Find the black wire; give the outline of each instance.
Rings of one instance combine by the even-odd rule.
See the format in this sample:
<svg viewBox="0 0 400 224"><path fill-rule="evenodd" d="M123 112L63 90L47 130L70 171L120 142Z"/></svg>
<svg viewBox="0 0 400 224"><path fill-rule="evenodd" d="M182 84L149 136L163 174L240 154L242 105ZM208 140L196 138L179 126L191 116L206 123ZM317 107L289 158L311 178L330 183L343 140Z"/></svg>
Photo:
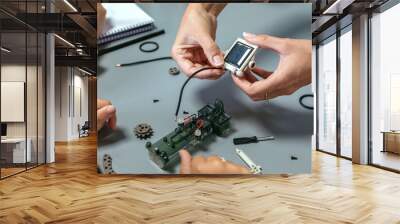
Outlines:
<svg viewBox="0 0 400 224"><path fill-rule="evenodd" d="M225 70L224 68L218 67L204 67L191 74L186 80L182 86L180 90L179 98L175 114L176 119L177 117L178 116L180 107L183 94L183 91L188 82L197 74L205 70L216 69L220 69Z"/></svg>
<svg viewBox="0 0 400 224"><path fill-rule="evenodd" d="M131 63L117 64L116 66L118 67L129 66L141 64L146 63L162 60L172 60L172 57L170 56L165 56L167 57L162 57L145 60L132 62Z"/></svg>
<svg viewBox="0 0 400 224"><path fill-rule="evenodd" d="M303 101L304 98L310 97L314 97L313 94L306 94L302 95L299 99L299 104L304 108L311 110L315 109L314 108L313 106L309 106L304 104Z"/></svg>

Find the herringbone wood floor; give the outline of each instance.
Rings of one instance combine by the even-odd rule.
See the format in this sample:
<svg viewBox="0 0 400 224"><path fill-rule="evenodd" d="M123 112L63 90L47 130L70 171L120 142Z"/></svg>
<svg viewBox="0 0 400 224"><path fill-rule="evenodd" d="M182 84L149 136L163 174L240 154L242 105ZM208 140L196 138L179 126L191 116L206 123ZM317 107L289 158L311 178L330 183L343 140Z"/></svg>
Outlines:
<svg viewBox="0 0 400 224"><path fill-rule="evenodd" d="M250 177L165 177L99 176L96 172L96 139L92 137L84 140L65 144L57 144L56 163L40 167L7 179L0 181L0 223L178 223L400 223L400 175L367 166L352 165L350 161L336 158L316 151L313 155L313 173L309 175Z"/></svg>

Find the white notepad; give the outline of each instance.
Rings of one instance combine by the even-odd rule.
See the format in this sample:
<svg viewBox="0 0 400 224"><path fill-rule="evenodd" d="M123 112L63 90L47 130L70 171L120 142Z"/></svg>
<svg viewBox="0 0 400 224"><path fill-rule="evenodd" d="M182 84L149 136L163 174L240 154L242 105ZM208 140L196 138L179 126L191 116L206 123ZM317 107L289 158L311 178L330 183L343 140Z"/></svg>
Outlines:
<svg viewBox="0 0 400 224"><path fill-rule="evenodd" d="M119 39L123 36L127 36L124 33L130 36L139 33L154 29L154 19L142 10L137 4L133 3L102 3L102 4L106 11L106 21L104 26L104 30L98 39L98 43L108 42L115 39Z"/></svg>

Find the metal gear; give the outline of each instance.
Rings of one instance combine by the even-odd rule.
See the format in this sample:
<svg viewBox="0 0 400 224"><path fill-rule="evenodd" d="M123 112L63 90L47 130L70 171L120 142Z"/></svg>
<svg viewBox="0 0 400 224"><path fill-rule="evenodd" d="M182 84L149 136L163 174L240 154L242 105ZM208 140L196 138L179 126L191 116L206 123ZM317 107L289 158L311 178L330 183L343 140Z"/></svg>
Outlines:
<svg viewBox="0 0 400 224"><path fill-rule="evenodd" d="M104 172L102 173L107 174L115 174L115 172L112 167L112 159L110 155L109 154L105 154L103 157L103 166Z"/></svg>
<svg viewBox="0 0 400 224"><path fill-rule="evenodd" d="M147 139L151 137L153 135L153 131L152 127L148 124L144 123L141 123L136 126L134 130L136 137L143 140L143 139Z"/></svg>

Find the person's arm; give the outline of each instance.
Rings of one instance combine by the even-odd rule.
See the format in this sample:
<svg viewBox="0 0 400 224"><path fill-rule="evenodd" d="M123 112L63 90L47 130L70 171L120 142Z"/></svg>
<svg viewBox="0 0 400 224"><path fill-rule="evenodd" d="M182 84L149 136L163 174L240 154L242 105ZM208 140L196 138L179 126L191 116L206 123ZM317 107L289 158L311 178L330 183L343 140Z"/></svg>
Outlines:
<svg viewBox="0 0 400 224"><path fill-rule="evenodd" d="M175 42L171 50L171 55L185 74L190 75L201 68L206 67L222 67L224 63L223 54L215 42L215 38L217 25L217 17L226 4L206 3L191 3L188 6L182 18ZM225 72L221 69L213 69L200 72L196 76L197 78L210 79L217 79Z"/></svg>
<svg viewBox="0 0 400 224"><path fill-rule="evenodd" d="M290 95L300 88L311 83L311 60L312 48L310 40L306 40L282 38L266 35L257 35L246 33L244 33L244 38L249 42L258 46L262 49L272 50L278 53L280 57L279 65L275 71L267 71L259 67L255 67L250 71L245 72L245 76L242 77L232 76L233 80L238 87L250 97L254 101L271 99L283 95ZM260 79L256 78L256 74Z"/></svg>
<svg viewBox="0 0 400 224"><path fill-rule="evenodd" d="M216 156L212 156L206 157L200 156L192 157L187 150L183 149L179 151L181 161L180 168L180 174L250 174L249 170L244 167L225 160L220 157Z"/></svg>

